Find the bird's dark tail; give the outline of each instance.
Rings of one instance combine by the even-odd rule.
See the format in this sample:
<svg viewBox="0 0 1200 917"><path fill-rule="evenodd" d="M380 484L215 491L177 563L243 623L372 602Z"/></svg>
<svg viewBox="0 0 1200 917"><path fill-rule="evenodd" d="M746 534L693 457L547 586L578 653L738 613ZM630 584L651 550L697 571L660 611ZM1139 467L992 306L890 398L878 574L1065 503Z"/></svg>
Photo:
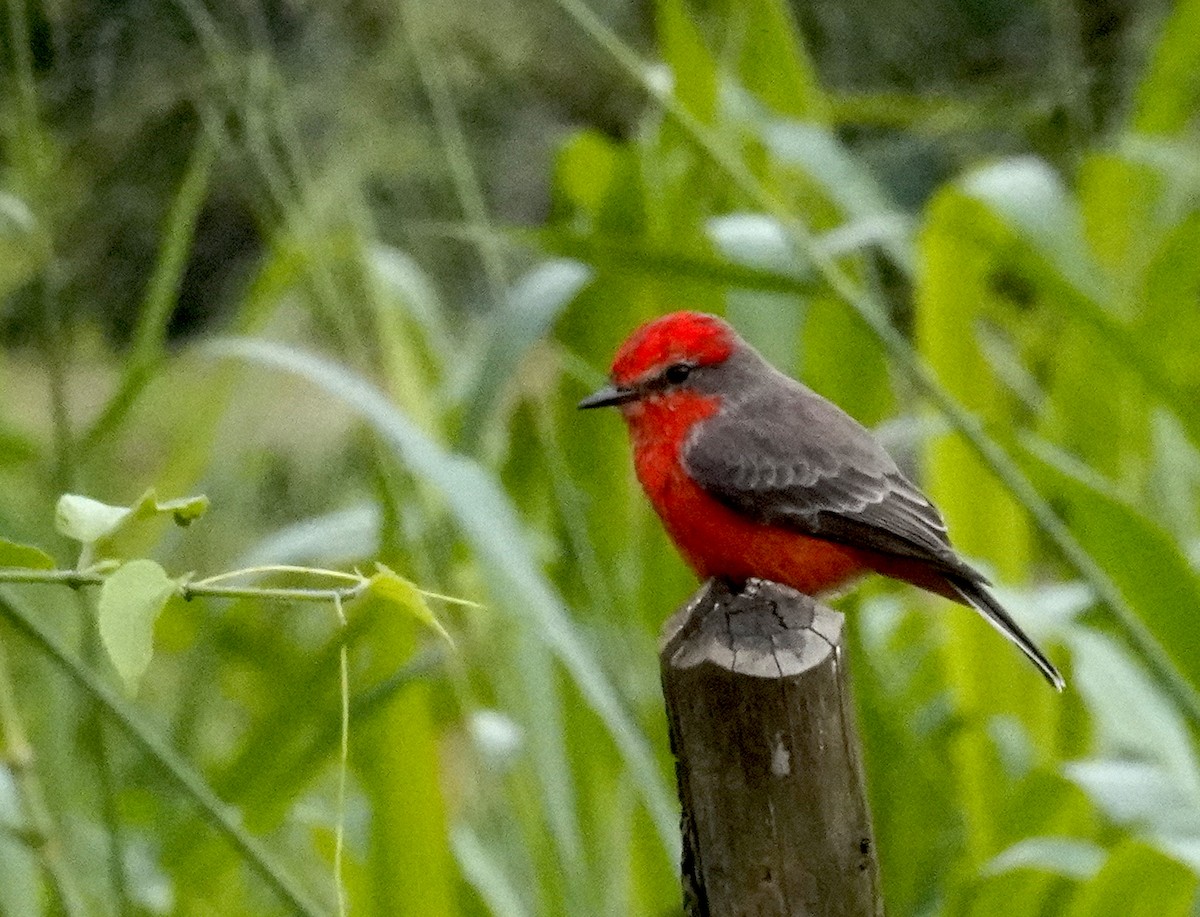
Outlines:
<svg viewBox="0 0 1200 917"><path fill-rule="evenodd" d="M964 577L955 577L946 578L962 601L979 611L998 631L1019 648L1038 669L1056 690L1062 691L1066 681L1056 668L1016 623L1008 613L982 585Z"/></svg>

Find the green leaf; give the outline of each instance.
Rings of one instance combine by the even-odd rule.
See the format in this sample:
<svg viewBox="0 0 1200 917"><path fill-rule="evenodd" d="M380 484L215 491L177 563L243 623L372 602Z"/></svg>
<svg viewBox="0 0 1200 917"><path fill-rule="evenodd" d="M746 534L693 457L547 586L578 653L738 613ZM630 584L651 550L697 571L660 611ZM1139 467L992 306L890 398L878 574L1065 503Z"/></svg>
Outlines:
<svg viewBox="0 0 1200 917"><path fill-rule="evenodd" d="M139 710L126 702L60 642L60 638L44 628L29 610L6 596L0 598L0 614L13 629L31 642L84 694L92 698L129 741L133 749L162 774L169 786L194 802L217 834L226 838L247 864L285 903L291 912L308 917L321 917L329 912L311 903L305 890L263 844L244 827L240 815L213 791L202 773L180 755L162 735L161 726L144 723Z"/></svg>
<svg viewBox="0 0 1200 917"><path fill-rule="evenodd" d="M735 6L744 38L741 45L738 68L742 84L778 113L799 118L820 119L825 115L825 102L814 67L804 47L789 6L784 0L748 0Z"/></svg>
<svg viewBox="0 0 1200 917"><path fill-rule="evenodd" d="M1064 766L1064 774L1083 790L1109 819L1118 824L1143 829L1162 839L1196 838L1200 833L1200 799L1193 788L1182 785L1176 776L1158 764L1121 758L1099 758L1072 762Z"/></svg>
<svg viewBox="0 0 1200 917"><path fill-rule="evenodd" d="M1196 653L1195 621L1200 609L1200 581L1177 542L1156 522L1122 499L1108 482L1060 450L1042 440L1026 437L1023 441L1027 454L1026 470L1042 492L1060 501L1067 524L1091 556L1109 572L1127 602L1136 612L1145 628L1155 636L1177 667L1195 688L1200 688L1200 654Z"/></svg>
<svg viewBox="0 0 1200 917"><path fill-rule="evenodd" d="M716 64L696 24L694 14L688 9L686 0L659 0L657 7L657 27L664 56L674 75L674 93L684 107L702 122L711 123L717 112L718 84Z"/></svg>
<svg viewBox="0 0 1200 917"><path fill-rule="evenodd" d="M86 545L112 538L133 522L151 519L161 515L170 515L177 526L186 527L205 513L209 505L209 499L203 495L159 502L154 490L150 488L130 507L112 506L82 495L66 494L60 497L56 511L56 527L61 534Z"/></svg>
<svg viewBox="0 0 1200 917"><path fill-rule="evenodd" d="M152 658L154 624L167 602L178 591L179 583L168 576L161 566L149 559L138 559L125 564L105 580L101 590L98 606L99 631L104 647L129 693L134 692Z"/></svg>
<svg viewBox="0 0 1200 917"><path fill-rule="evenodd" d="M0 567L30 569L52 569L56 567L56 563L53 557L36 547L13 542L0 537Z"/></svg>
<svg viewBox="0 0 1200 917"><path fill-rule="evenodd" d="M1092 842L1065 837L1031 837L1020 841L992 859L985 869L988 874L996 875L1020 869L1038 870L1077 879L1089 879L1097 873L1104 863L1105 851Z"/></svg>
<svg viewBox="0 0 1200 917"><path fill-rule="evenodd" d="M581 209L594 218L602 212L609 189L621 166L621 152L610 139L596 131L580 130L560 147L556 160L554 185L557 194L562 196L571 207Z"/></svg>
<svg viewBox="0 0 1200 917"><path fill-rule="evenodd" d="M85 544L92 544L114 533L126 519L130 512L129 508L112 506L82 495L64 494L57 503L55 523L57 530L66 537Z"/></svg>
<svg viewBox="0 0 1200 917"><path fill-rule="evenodd" d="M1182 864L1143 844L1129 843L1115 849L1094 880L1086 885L1074 899L1066 913L1070 917L1185 917L1192 914L1198 879L1197 875Z"/></svg>
<svg viewBox="0 0 1200 917"><path fill-rule="evenodd" d="M1077 204L1054 171L1044 161L1031 157L1018 157L971 172L960 184L961 193L983 205L998 219L1060 279L1088 300L1106 307L1110 299L1109 292L1102 282L1104 276L1090 255L1084 235L1084 224Z"/></svg>
<svg viewBox="0 0 1200 917"><path fill-rule="evenodd" d="M574 260L556 259L538 266L526 274L507 294L506 307L497 313L487 349L479 362L466 397L462 439L468 451L480 440L487 422L506 389L516 377L519 364L532 345L546 334L562 311L570 304L592 276L590 269Z"/></svg>
<svg viewBox="0 0 1200 917"><path fill-rule="evenodd" d="M1068 629L1067 640L1071 648L1073 684L1084 698L1095 726L1097 748L1103 753L1158 762L1166 767L1179 783L1200 796L1200 774L1190 734L1180 713L1134 662L1127 651L1111 638L1088 628L1076 627Z"/></svg>
<svg viewBox="0 0 1200 917"><path fill-rule="evenodd" d="M1200 0L1181 0L1164 24L1162 35L1153 54L1147 73L1137 93L1133 122L1134 129L1142 133L1173 134L1183 130L1194 117L1200 96L1200 43L1195 40L1200 31Z"/></svg>
<svg viewBox="0 0 1200 917"><path fill-rule="evenodd" d="M367 588L358 599L362 600L373 597L412 617L435 631L453 648L454 644L451 637L432 612L423 594L416 585L382 564L377 564L377 573L370 578Z"/></svg>
<svg viewBox="0 0 1200 917"><path fill-rule="evenodd" d="M155 504L155 514L171 514L176 526L186 527L206 513L210 504L208 499L204 494L199 496L182 498Z"/></svg>
<svg viewBox="0 0 1200 917"><path fill-rule="evenodd" d="M850 152L833 131L818 124L771 119L762 126L762 140L775 161L801 172L813 180L840 212L845 223L822 242L825 246L843 251L853 248L856 234L865 242L878 242L895 264L911 275L915 264L911 227L908 219L889 198L888 193L873 176L862 161Z"/></svg>

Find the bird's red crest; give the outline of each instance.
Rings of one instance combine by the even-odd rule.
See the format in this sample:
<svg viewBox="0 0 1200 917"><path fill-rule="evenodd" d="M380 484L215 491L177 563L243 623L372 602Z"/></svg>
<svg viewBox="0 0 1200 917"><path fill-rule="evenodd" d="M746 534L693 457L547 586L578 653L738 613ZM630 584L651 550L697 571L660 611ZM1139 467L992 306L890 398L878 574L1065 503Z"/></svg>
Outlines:
<svg viewBox="0 0 1200 917"><path fill-rule="evenodd" d="M687 361L700 365L719 363L729 357L733 350L736 338L733 329L722 319L705 313L681 311L661 317L643 325L632 333L618 351L612 365L612 379L619 384L635 381L654 369L676 362Z"/></svg>

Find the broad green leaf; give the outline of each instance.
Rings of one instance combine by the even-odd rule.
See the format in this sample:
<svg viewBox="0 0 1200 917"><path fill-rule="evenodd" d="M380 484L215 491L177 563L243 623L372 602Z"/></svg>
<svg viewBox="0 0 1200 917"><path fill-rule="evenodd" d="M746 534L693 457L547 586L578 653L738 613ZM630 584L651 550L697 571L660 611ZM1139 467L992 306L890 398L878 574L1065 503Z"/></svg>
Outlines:
<svg viewBox="0 0 1200 917"><path fill-rule="evenodd" d="M1089 879L1096 874L1104 863L1105 851L1093 842L1063 837L1032 837L1024 839L993 858L986 868L989 874L999 874L1020 869L1033 869L1082 880Z"/></svg>
<svg viewBox="0 0 1200 917"><path fill-rule="evenodd" d="M1200 260L1194 256L1200 245L1200 212L1194 212L1169 230L1145 272L1136 331L1140 339L1160 357L1165 375L1185 385L1194 394L1200 382L1200 366L1194 356L1200 352L1200 310L1194 307L1200 296ZM1192 423L1193 432L1200 424Z"/></svg>
<svg viewBox="0 0 1200 917"><path fill-rule="evenodd" d="M1174 134L1183 131L1194 119L1200 99L1200 43L1195 40L1200 31L1200 0L1179 0L1166 20L1158 43L1153 53L1148 70L1137 92L1133 116L1133 128L1139 132L1157 134Z"/></svg>
<svg viewBox="0 0 1200 917"><path fill-rule="evenodd" d="M108 655L130 694L134 692L152 658L154 624L167 602L179 589L178 582L170 578L159 564L147 559L138 559L125 564L107 578L101 588L98 606L99 633Z"/></svg>
<svg viewBox="0 0 1200 917"><path fill-rule="evenodd" d="M1085 698L1096 727L1099 751L1106 754L1124 755L1160 763L1184 786L1200 797L1200 773L1190 734L1178 711L1118 644L1107 636L1082 627L1069 629L1067 639L1072 651L1072 682Z"/></svg>
<svg viewBox="0 0 1200 917"><path fill-rule="evenodd" d="M1095 878L1080 890L1065 913L1067 917L1189 917L1193 915L1198 879L1197 875L1182 864L1143 844L1126 843L1113 851Z"/></svg>
<svg viewBox="0 0 1200 917"><path fill-rule="evenodd" d="M1107 305L1109 293L1103 283L1104 276L1092 259L1085 240L1083 222L1078 206L1060 179L1046 163L1031 156L1008 160L974 171L961 180L959 187L966 196L979 202L1012 231L1020 243L1026 246L1067 284L1095 303Z"/></svg>
<svg viewBox="0 0 1200 917"><path fill-rule="evenodd" d="M1026 437L1026 470L1042 492L1058 500L1070 529L1093 558L1107 570L1125 598L1191 684L1200 688L1200 653L1196 653L1196 622L1200 609L1200 578L1175 540L1154 521L1120 498L1110 484L1047 442Z"/></svg>
<svg viewBox="0 0 1200 917"><path fill-rule="evenodd" d="M506 874L505 864L485 843L469 825L460 823L453 827L450 840L457 861L466 879L487 906L488 912L496 917L530 917L534 912L526 902L528 891Z"/></svg>
<svg viewBox="0 0 1200 917"><path fill-rule="evenodd" d="M983 214L965 208L959 219L972 223L964 231L987 239L992 258L999 264L1023 264L1032 272L1038 291L1055 302L1057 312L1094 336L1086 341L1099 343L1119 370L1136 372L1148 390L1170 407L1185 424L1193 438L1200 443L1200 404L1163 366L1152 346L1140 338L1124 316L1110 275L1089 252L1081 210L1056 174L1042 161L1026 157L1009 160L972 172L943 197L958 194L982 207ZM1087 375L1089 369L1110 374L1107 364L1088 363L1086 352L1060 368L1069 376ZM994 221L1007 232L998 237L988 221Z"/></svg>
<svg viewBox="0 0 1200 917"><path fill-rule="evenodd" d="M408 615L435 631L452 646L454 645L451 637L434 615L421 591L410 581L380 563L377 572L371 579L361 599L375 598Z"/></svg>
<svg viewBox="0 0 1200 917"><path fill-rule="evenodd" d="M1072 762L1064 766L1064 774L1080 787L1111 820L1122 825L1140 828L1159 838L1182 837L1200 838L1200 796L1181 785L1174 775L1161 765L1150 762L1111 758L1101 758Z"/></svg>
<svg viewBox="0 0 1200 917"><path fill-rule="evenodd" d="M56 567L55 559L37 547L16 543L0 537L0 567L11 568L38 569L52 569Z"/></svg>
<svg viewBox="0 0 1200 917"><path fill-rule="evenodd" d="M761 292L799 294L811 293L818 286L815 278L805 272L802 264L790 263L785 270L768 268L764 263L744 262L734 253L744 251L743 242L749 247L765 246L759 252L766 256L771 248L769 218L737 214L713 219L708 228L714 243L723 248L729 243L727 260L700 253L662 245L640 237L597 234L582 236L559 230L536 233L539 244L551 251L586 263L607 275L624 275L665 283L684 281L710 285L719 289L738 288ZM740 229L749 228L754 240L741 238Z"/></svg>

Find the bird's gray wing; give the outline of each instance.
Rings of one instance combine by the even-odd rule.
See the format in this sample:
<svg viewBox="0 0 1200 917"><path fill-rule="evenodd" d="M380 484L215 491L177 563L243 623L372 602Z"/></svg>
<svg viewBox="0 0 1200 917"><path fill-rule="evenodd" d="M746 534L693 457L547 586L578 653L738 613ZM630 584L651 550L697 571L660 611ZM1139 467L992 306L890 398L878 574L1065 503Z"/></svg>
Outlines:
<svg viewBox="0 0 1200 917"><path fill-rule="evenodd" d="M785 384L760 387L695 427L680 456L686 471L706 491L737 512L766 523L790 527L803 533L901 558L910 558L927 564L930 572L939 574L947 595L975 608L1030 659L1059 691L1065 682L1057 669L986 589L987 580L952 551L941 514L903 474L868 431L834 405L790 379Z"/></svg>
<svg viewBox="0 0 1200 917"><path fill-rule="evenodd" d="M704 490L734 510L759 521L789 527L808 534L886 554L923 560L946 572L981 579L980 575L958 558L950 547L943 518L926 497L906 478L869 431L835 405L789 379L787 385L765 386L699 424L680 455L686 471Z"/></svg>

